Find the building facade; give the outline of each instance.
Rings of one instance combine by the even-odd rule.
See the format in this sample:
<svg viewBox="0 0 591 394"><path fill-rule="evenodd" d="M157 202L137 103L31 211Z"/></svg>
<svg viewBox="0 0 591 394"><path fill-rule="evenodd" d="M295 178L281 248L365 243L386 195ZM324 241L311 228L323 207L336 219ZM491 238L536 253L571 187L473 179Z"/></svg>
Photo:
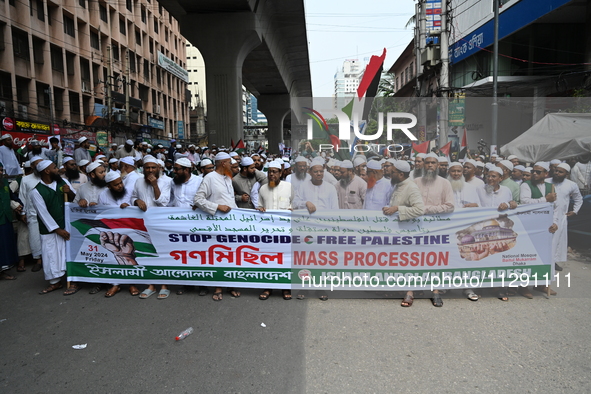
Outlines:
<svg viewBox="0 0 591 394"><path fill-rule="evenodd" d="M117 142L127 138L149 139L188 138L189 108L187 89L188 77L186 70L186 41L179 33L178 22L155 0L98 1L94 0L37 0L28 2L8 0L0 2L0 32L2 36L0 52L0 104L3 108L3 116L11 116L17 121L21 120L51 125L50 132L60 135L65 129L89 132L106 131L109 138Z"/></svg>
<svg viewBox="0 0 591 394"><path fill-rule="evenodd" d="M341 108L348 104L355 95L360 82L363 76L363 71L366 66L357 59L348 59L344 61L341 69L337 71L334 77L334 108Z"/></svg>

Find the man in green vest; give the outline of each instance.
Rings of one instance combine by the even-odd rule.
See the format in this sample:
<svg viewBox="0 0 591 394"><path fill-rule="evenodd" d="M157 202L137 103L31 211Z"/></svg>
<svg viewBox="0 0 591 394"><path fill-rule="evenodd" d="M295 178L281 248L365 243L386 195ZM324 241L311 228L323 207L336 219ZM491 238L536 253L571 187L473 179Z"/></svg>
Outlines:
<svg viewBox="0 0 591 394"><path fill-rule="evenodd" d="M521 201L523 204L550 203L555 203L557 196L555 192L554 187L551 183L545 181L548 175L549 169L549 163L545 162L536 162L531 172L531 180L525 181L520 186ZM553 290L549 289L545 286L538 286L536 289L543 292L548 292L552 295L558 294ZM554 217L554 222L548 230L553 234L558 230L557 221ZM526 287L521 292L522 295L527 298L533 298L533 296Z"/></svg>
<svg viewBox="0 0 591 394"><path fill-rule="evenodd" d="M17 201L21 207L17 209L19 216L22 208L22 204L15 194L10 190L8 182L4 177L4 166L0 162L0 279L13 280L17 278L5 271L13 267L18 261L17 243L12 222L13 216L13 209L11 206L11 201Z"/></svg>
<svg viewBox="0 0 591 394"><path fill-rule="evenodd" d="M514 166L512 162L508 160L502 160L495 165L503 170L503 179L500 184L502 186L506 186L511 190L513 199L517 204L521 204L520 197L520 187L511 177Z"/></svg>
<svg viewBox="0 0 591 394"><path fill-rule="evenodd" d="M67 180L61 178L54 163L48 160L43 160L36 165L41 180L30 193L30 198L37 210L39 229L41 236L43 267L45 278L51 284L39 293L46 294L62 287L61 279L66 272L66 241L70 239L70 234L66 231L65 214L65 202L74 198L75 194ZM63 294L70 295L75 293L81 288L75 283L71 283L70 287Z"/></svg>

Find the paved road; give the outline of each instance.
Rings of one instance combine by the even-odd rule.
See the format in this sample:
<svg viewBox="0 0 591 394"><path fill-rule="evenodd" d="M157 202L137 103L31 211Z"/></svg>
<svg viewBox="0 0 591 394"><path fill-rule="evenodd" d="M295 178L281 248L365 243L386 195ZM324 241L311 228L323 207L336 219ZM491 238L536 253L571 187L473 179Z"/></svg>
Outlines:
<svg viewBox="0 0 591 394"><path fill-rule="evenodd" d="M0 335L2 339L0 355L0 393L42 393L71 392L94 393L326 393L530 393L591 393L591 260L566 262L564 274L571 272L571 288L561 286L558 296L547 299L538 292L533 300L515 296L506 303L487 297L475 303L461 298L447 299L443 308L433 308L427 300L416 300L412 308L399 308L399 300L358 298L354 299L333 298L325 303L315 299L284 301L278 296L263 302L258 300L256 291L247 289L239 300L227 296L219 303L192 293L163 300L133 298L124 291L112 298L87 294L89 287L73 296L65 297L58 292L42 296L36 293L45 286L42 273L25 272L15 281L0 281ZM181 342L174 342L174 335L192 325L197 332ZM88 343L85 350L73 350L72 345Z"/></svg>

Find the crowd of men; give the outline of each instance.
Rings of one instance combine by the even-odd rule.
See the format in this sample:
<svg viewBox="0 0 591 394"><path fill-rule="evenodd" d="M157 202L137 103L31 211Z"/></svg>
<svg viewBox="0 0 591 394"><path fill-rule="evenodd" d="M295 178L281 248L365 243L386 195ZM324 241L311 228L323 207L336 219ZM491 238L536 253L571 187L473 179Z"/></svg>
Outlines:
<svg viewBox="0 0 591 394"><path fill-rule="evenodd" d="M220 147L184 147L173 142L170 148L127 140L122 146L113 145L108 152L90 157L88 140L82 136L72 156L64 155L57 141L51 141L51 149L43 148L33 140L26 162L20 164L9 133L1 136L0 161L3 186L0 192L0 275L2 279L16 279L6 271L16 265L17 272L25 272L28 256L33 258L32 272L43 269L48 285L39 294L46 294L62 288L66 269L66 242L70 236L66 229L64 212L66 200L84 207L98 205L125 208L133 205L144 211L154 207L178 207L201 210L212 215L218 212L226 213L235 208L259 210L306 210L311 214L317 211L343 209L363 209L379 211L388 216L397 213L401 221L429 214L441 214L464 208L489 207L502 211L514 209L519 205L547 202L554 204L553 225L547 230L553 234L552 250L556 270L563 270L559 264L567 260L567 217L577 214L582 204L582 194L588 194L591 171L589 160L567 163L560 160L533 163L527 167L518 157L482 156L455 162L434 153L416 155L412 161L405 157L398 160L358 155L352 160L336 160L329 155L306 151L290 157L261 153L243 154ZM136 264L132 254L125 252L128 241L125 236L106 232L101 234L101 244L109 250L117 250L116 258L120 264ZM135 285L128 286L130 294L145 299L157 293L159 299L167 298L171 292L166 285L151 284L141 292ZM113 297L125 283L95 285L89 292L94 295L106 288L105 297ZM430 298L434 306L442 307L444 291L435 290ZM63 295L73 295L81 289L81 283L70 282ZM415 293L406 291L401 306L412 307ZM507 301L509 295L506 288L495 289L500 300ZM222 301L224 289L217 287L213 293L213 301ZM480 296L471 289L464 289L467 299L477 301ZM258 298L265 301L271 294L271 290L265 288ZM523 297L534 298L528 287L519 290ZM240 297L239 289L226 289L234 297ZM281 291L284 299L291 299L290 289ZM536 290L557 294L553 290L540 286ZM199 287L199 295L208 294L207 287ZM189 288L181 287L176 294L183 294ZM484 247L478 254L493 253Z"/></svg>

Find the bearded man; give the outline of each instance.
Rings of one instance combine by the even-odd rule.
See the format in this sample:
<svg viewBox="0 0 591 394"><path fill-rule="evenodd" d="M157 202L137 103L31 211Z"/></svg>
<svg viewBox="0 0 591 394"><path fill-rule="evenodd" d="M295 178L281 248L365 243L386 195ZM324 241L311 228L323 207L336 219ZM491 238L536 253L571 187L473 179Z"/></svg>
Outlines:
<svg viewBox="0 0 591 394"><path fill-rule="evenodd" d="M71 157L64 157L63 164L65 171L63 178L68 180L74 190L78 190L83 184L87 183L88 179L86 175L80 172L79 168L75 160Z"/></svg>
<svg viewBox="0 0 591 394"><path fill-rule="evenodd" d="M463 167L461 163L457 162L452 162L449 167L449 174L447 178L451 185L455 200L454 201L455 208L461 208L480 207L480 201L476 190L477 187L466 182L463 176Z"/></svg>
<svg viewBox="0 0 591 394"><path fill-rule="evenodd" d="M115 158L120 159L124 158L125 157L130 157L134 158L138 155L137 154L136 150L134 149L134 145L133 141L128 139L123 146L119 147L116 152L114 156Z"/></svg>
<svg viewBox="0 0 591 394"><path fill-rule="evenodd" d="M234 190L236 203L239 208L250 209L255 209L251 197L253 186L258 182L262 185L268 182L266 175L265 177L258 178L256 167L252 158L248 157L241 158L239 173L233 177L232 183Z"/></svg>
<svg viewBox="0 0 591 394"><path fill-rule="evenodd" d="M367 176L368 174L367 190L364 203L364 209L371 210L380 210L389 205L392 188L390 180L385 178L381 163L375 160L370 160L367 165Z"/></svg>
<svg viewBox="0 0 591 394"><path fill-rule="evenodd" d="M415 179L423 176L423 171L424 159L427 155L424 153L418 153L415 157L414 165L414 169L410 174L410 179Z"/></svg>
<svg viewBox="0 0 591 394"><path fill-rule="evenodd" d="M22 170L19 163L14 150L14 144L12 136L9 134L5 134L0 137L0 141L2 144L0 147L0 162L2 162L4 166L4 173L6 177L10 178L14 178L22 174Z"/></svg>
<svg viewBox="0 0 591 394"><path fill-rule="evenodd" d="M448 176L448 170L449 162L446 156L440 156L436 159L438 159L438 175L442 177L443 178L447 178Z"/></svg>
<svg viewBox="0 0 591 394"><path fill-rule="evenodd" d="M105 178L106 172L100 161L95 161L87 166L87 173L90 181L81 186L78 190L75 198L73 202L84 208L91 206L97 205L99 196L106 188L106 183Z"/></svg>
<svg viewBox="0 0 591 394"><path fill-rule="evenodd" d="M361 177L356 175L351 161L346 160L341 163L341 177L336 187L339 201L339 209L361 209L363 208L367 190L367 182L362 179Z"/></svg>

